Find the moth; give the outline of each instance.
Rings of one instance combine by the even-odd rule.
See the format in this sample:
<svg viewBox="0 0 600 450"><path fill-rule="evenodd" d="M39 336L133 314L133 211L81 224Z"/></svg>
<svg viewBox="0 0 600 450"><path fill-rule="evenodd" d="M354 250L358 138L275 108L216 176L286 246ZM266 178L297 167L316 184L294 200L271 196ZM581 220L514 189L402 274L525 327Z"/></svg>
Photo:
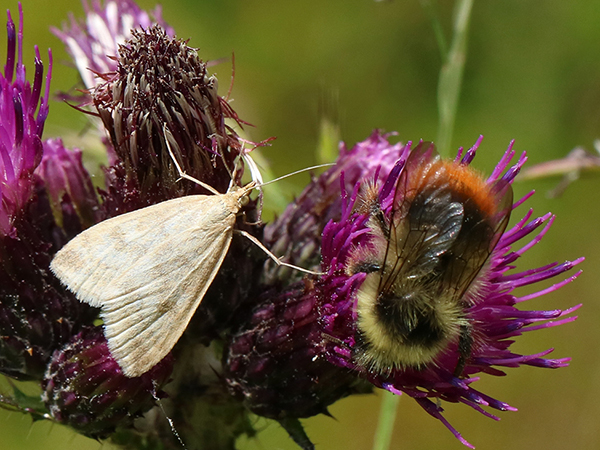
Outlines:
<svg viewBox="0 0 600 450"><path fill-rule="evenodd" d="M452 344L456 344L459 354L455 374L459 376L471 352L473 341L468 309L477 299L477 278L484 268L492 251L506 227L512 210L512 190L510 184L501 179L489 184L478 172L461 162L441 159L431 143L420 143L409 155L397 182L391 207L383 211L375 187L366 193L363 208L369 213L370 243L354 250L347 267L347 273L366 272L366 277L358 292L356 304L357 318L357 343L355 357L361 364L380 373L388 373L394 369L421 369L431 363Z"/></svg>
<svg viewBox="0 0 600 450"><path fill-rule="evenodd" d="M162 202L106 220L82 232L64 246L55 256L50 266L55 275L83 302L99 308L110 352L128 377L140 376L162 360L172 349L183 333L219 270L232 240L236 218L251 191L261 185L256 179L243 187L234 186L225 193L220 193L204 183L189 176L182 171L173 154L165 137L171 157L181 177L196 182L211 191L214 195L191 195ZM277 263L310 273L316 273L280 261L254 237L247 233L239 231L259 246ZM256 168L250 164L253 173Z"/></svg>

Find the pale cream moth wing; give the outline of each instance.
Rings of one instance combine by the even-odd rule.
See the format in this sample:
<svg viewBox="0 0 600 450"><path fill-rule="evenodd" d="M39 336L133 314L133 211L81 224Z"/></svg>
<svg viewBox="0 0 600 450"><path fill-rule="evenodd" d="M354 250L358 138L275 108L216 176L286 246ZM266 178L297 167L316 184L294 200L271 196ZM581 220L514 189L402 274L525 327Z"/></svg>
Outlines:
<svg viewBox="0 0 600 450"><path fill-rule="evenodd" d="M223 195L189 196L167 201L104 221L80 234L66 245L56 256L51 265L53 271L79 299L94 306L100 306L109 348L127 376L141 375L161 360L172 348L182 334L219 269L229 247L236 215L240 208L238 200L245 192L241 190Z"/></svg>

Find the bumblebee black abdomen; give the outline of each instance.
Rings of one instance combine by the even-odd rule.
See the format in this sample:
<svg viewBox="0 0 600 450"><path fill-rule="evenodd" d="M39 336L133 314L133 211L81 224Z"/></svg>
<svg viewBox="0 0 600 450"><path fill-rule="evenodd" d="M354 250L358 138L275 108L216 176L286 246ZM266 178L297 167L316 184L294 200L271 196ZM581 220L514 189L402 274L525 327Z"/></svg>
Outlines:
<svg viewBox="0 0 600 450"><path fill-rule="evenodd" d="M401 298L395 295L381 295L374 306L376 316L387 333L401 345L416 345L425 347L436 346L444 337L445 332L439 322L435 309L422 306L427 304L426 300L418 298L418 294L409 293Z"/></svg>

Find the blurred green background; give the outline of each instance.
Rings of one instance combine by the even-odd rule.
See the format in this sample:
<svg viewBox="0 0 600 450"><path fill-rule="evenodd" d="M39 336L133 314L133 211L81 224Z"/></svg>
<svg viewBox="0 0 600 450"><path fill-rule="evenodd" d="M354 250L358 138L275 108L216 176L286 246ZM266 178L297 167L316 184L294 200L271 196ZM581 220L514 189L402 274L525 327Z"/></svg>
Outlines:
<svg viewBox="0 0 600 450"><path fill-rule="evenodd" d="M309 0L292 2L245 0L181 0L163 2L163 15L181 38L187 38L205 60L229 57L235 51L236 68L233 106L242 118L256 126L246 131L255 142L276 135L276 141L262 153L278 176L314 163L324 105L340 126L341 138L350 145L367 137L374 128L399 131L399 140L436 139L438 119L436 101L440 55L430 22L418 0L375 2L371 0ZM600 5L597 0L577 1L490 0L474 2L464 82L452 147L470 146L480 134L486 135L474 165L489 173L512 138L518 151L527 150L530 164L563 157L575 146L591 147L600 134ZM447 419L478 449L600 449L600 340L599 264L600 246L597 235L600 212L596 202L600 176L588 175L569 187L559 199L548 199L547 192L558 184L559 178L517 183L516 198L534 188L539 192L526 204L540 215L552 210L558 217L549 235L520 261L520 270L585 255L584 274L575 283L522 306L532 309L566 308L583 301L579 319L573 324L525 335L514 346L516 351L532 354L554 346L553 357L573 357L571 367L554 371L526 367L512 370L503 378L484 377L475 388L519 408L518 412L500 413L501 422L495 422L462 405L447 405ZM333 419L322 415L305 421L307 431L319 450L370 449L377 420L380 394L346 399L332 406ZM75 1L24 0L26 63L33 74L33 44L52 48L55 62L52 91L69 91L79 79L60 41L49 32L49 26L60 26L71 10L80 18L84 9ZM0 450L112 449L110 445L89 440L49 421L32 424L28 416L0 411ZM447 430L406 396L400 402L392 449L463 449ZM53 102L44 137L64 136L68 144L86 148L86 118L65 104ZM256 439L240 441L239 448L245 450L297 448L276 423L259 422L262 431ZM219 77L222 96L227 92L232 66L226 62L213 68ZM449 36L453 1L438 4L444 30ZM301 189L308 177L291 180L289 198ZM2 0L2 5L18 17L16 0ZM513 213L513 223L527 211L523 206ZM2 31L0 59L5 59L5 35ZM144 8L154 8L154 1L139 1Z"/></svg>

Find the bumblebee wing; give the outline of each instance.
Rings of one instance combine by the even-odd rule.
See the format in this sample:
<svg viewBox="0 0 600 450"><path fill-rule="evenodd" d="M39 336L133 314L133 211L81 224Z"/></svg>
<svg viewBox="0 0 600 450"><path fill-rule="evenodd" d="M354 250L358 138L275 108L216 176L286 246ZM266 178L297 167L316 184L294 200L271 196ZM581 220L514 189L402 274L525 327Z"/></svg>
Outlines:
<svg viewBox="0 0 600 450"><path fill-rule="evenodd" d="M452 246L462 226L463 212L461 203L451 201L450 196L436 181L438 175L435 169L435 163L441 160L433 144L429 142L420 142L411 152L397 182L393 203L394 207L389 226L389 243L385 252L384 265L388 274L382 278L382 290L391 289L396 278L415 279L429 275L438 264L440 256Z"/></svg>
<svg viewBox="0 0 600 450"><path fill-rule="evenodd" d="M404 200L412 197L412 192L415 188L424 183L425 179L430 178L429 173L436 162L441 159L433 143L422 141L411 151L402 170L397 181L392 204L394 209L390 218L392 223L400 223L405 219L412 205L411 201Z"/></svg>
<svg viewBox="0 0 600 450"><path fill-rule="evenodd" d="M490 187L490 197L494 207L495 213L490 217L464 225L468 238L458 240L452 249L452 261L449 265L444 277L443 284L445 289L454 290L454 294L457 298L463 295L485 264L502 235L508 223L512 209L513 193L510 184L503 180L499 180ZM469 208L469 200L464 205L465 209Z"/></svg>
<svg viewBox="0 0 600 450"><path fill-rule="evenodd" d="M58 252L51 265L53 272L81 301L100 307L109 349L127 376L137 376L143 374L161 360L172 348L183 332L219 269L229 247L237 210L225 207L219 195L205 196L189 196L164 202L104 221L80 234Z"/></svg>
<svg viewBox="0 0 600 450"><path fill-rule="evenodd" d="M409 155L405 167L398 180L393 204L397 205L392 213L389 229L389 243L385 252L384 265L387 273L381 278L381 291L391 290L396 279L411 280L434 280L436 275L434 270L443 275L441 289L452 289L457 297L461 296L482 268L507 225L512 207L512 192L509 182L499 180L485 189L489 191L487 208L494 211L494 215L472 213L479 209L478 200L466 195L461 201L453 200L451 181L445 173L434 145L428 142L421 142ZM442 254L444 259L441 267ZM457 239L460 232L462 237Z"/></svg>
<svg viewBox="0 0 600 450"><path fill-rule="evenodd" d="M449 201L450 194L439 189L435 189L425 195L418 196L413 203L407 220L393 221L391 225L389 247L386 257L385 267L390 268L387 280L388 285L382 288L389 289L397 278L412 280L430 276L440 263L440 257L446 253L454 244L463 224L463 207L461 203Z"/></svg>

